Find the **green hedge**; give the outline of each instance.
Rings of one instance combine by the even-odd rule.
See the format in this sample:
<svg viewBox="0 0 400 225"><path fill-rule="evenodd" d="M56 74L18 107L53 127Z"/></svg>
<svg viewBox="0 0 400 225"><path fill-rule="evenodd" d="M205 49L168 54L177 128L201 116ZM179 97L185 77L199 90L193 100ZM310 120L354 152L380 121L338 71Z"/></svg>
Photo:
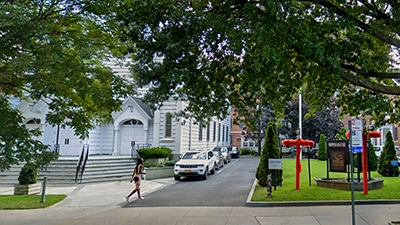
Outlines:
<svg viewBox="0 0 400 225"><path fill-rule="evenodd" d="M29 162L30 163L27 163L22 167L18 178L19 184L24 185L37 183L37 179L38 173L37 168L33 163Z"/></svg>
<svg viewBox="0 0 400 225"><path fill-rule="evenodd" d="M144 168L159 167L165 167L174 166L178 160L168 160L170 161L163 162L156 165L152 164L144 163L143 165L146 167Z"/></svg>
<svg viewBox="0 0 400 225"><path fill-rule="evenodd" d="M165 158L169 157L172 151L171 149L164 147L154 147L152 148L145 148L137 150L137 151L142 159L143 158L145 160L150 159L161 158Z"/></svg>
<svg viewBox="0 0 400 225"><path fill-rule="evenodd" d="M239 153L241 155L246 155L257 156L258 154L259 153L255 150L250 148L240 148Z"/></svg>

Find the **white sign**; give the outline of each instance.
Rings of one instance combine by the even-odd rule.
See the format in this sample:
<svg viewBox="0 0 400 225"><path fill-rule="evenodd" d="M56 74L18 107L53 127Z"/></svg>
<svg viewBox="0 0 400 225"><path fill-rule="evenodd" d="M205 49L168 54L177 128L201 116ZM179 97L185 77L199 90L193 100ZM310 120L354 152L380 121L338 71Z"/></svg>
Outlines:
<svg viewBox="0 0 400 225"><path fill-rule="evenodd" d="M357 119L353 119L351 120L352 126L351 130L352 130L351 134L352 148L352 152L355 153L361 153L362 151L362 131L363 129L362 124L362 120Z"/></svg>
<svg viewBox="0 0 400 225"><path fill-rule="evenodd" d="M282 159L269 159L268 164L268 169L278 170L282 169Z"/></svg>

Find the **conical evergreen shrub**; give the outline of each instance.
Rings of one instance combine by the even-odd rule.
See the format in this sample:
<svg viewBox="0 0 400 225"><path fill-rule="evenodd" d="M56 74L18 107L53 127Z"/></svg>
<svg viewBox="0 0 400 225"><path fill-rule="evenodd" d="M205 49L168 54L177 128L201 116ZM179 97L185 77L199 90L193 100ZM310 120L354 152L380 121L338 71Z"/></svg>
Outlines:
<svg viewBox="0 0 400 225"><path fill-rule="evenodd" d="M376 171L378 168L378 159L376 154L375 153L374 147L372 143L371 139L368 139L368 144L369 160L369 167L368 167L370 171Z"/></svg>
<svg viewBox="0 0 400 225"><path fill-rule="evenodd" d="M275 130L274 131L274 127L276 128L273 121L272 121L270 122L269 122L263 147L260 159L260 163L259 164L256 171L256 177L258 180L258 184L261 186L267 186L267 178L268 174L272 173L272 181L278 181L277 177L275 177L275 173L273 173L273 171L268 169L268 159L279 158L279 147L278 143L279 140ZM273 183L272 185L277 185Z"/></svg>
<svg viewBox="0 0 400 225"><path fill-rule="evenodd" d="M397 166L395 167L391 166L391 161L398 160L396 156L395 145L393 139L392 134L389 130L386 134L386 139L383 151L382 152L379 162L378 169L378 173L383 176L399 176L399 167Z"/></svg>
<svg viewBox="0 0 400 225"><path fill-rule="evenodd" d="M325 161L327 160L327 154L326 139L324 134L321 134L320 136L318 148L318 160Z"/></svg>

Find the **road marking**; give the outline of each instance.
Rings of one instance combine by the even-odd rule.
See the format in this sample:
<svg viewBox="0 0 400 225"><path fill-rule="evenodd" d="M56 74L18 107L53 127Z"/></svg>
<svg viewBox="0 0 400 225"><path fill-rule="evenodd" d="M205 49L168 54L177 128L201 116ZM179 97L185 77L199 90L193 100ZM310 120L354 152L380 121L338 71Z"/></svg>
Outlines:
<svg viewBox="0 0 400 225"><path fill-rule="evenodd" d="M217 174L221 172L226 168L227 168L231 165L235 163L239 160L239 158L233 161L231 158L231 160L228 164L224 164L224 165L221 170L220 168L217 173Z"/></svg>

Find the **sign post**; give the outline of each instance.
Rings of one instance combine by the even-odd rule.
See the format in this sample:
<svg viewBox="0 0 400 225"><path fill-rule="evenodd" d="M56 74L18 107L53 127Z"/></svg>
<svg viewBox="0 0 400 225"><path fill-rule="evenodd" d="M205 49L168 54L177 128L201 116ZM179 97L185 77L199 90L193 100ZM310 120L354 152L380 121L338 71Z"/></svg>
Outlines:
<svg viewBox="0 0 400 225"><path fill-rule="evenodd" d="M362 121L358 119L352 119L351 122L352 128L351 133L352 151L354 153L362 153L362 129L363 129L362 125Z"/></svg>
<svg viewBox="0 0 400 225"><path fill-rule="evenodd" d="M268 159L268 168L269 170L273 170L274 172L275 181L274 182L274 190L276 190L277 176L277 171L282 169L282 159Z"/></svg>

